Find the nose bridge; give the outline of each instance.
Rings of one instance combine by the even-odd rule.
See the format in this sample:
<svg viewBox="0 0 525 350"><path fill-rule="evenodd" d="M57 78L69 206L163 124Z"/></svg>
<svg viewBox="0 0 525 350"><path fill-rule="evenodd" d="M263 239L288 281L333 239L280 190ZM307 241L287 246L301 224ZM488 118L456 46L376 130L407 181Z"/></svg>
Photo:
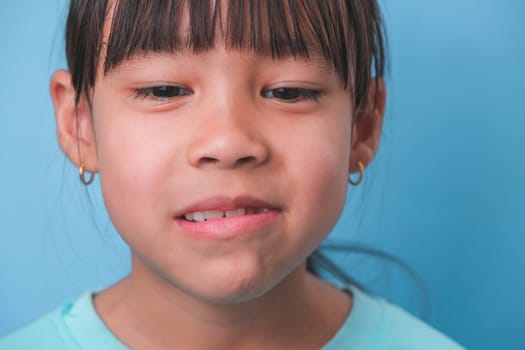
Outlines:
<svg viewBox="0 0 525 350"><path fill-rule="evenodd" d="M257 121L254 117L256 113L253 102L246 87L237 86L231 81L226 84L221 84L215 87L215 92L207 93L201 102L198 118L199 126L189 150L189 161L194 166L213 166L224 169L251 166L256 166L266 161L269 155L268 149L260 132L257 127Z"/></svg>

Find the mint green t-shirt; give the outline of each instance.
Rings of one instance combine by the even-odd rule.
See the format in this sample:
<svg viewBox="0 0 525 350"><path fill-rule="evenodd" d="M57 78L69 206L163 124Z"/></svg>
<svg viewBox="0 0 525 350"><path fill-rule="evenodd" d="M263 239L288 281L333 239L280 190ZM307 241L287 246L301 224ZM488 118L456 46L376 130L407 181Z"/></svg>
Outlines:
<svg viewBox="0 0 525 350"><path fill-rule="evenodd" d="M372 297L352 286L347 289L353 294L353 306L351 312L342 327L330 342L324 346L322 350L356 350L360 349L371 350L454 350L463 348L432 328L396 306L391 304L380 298ZM96 312L93 303L92 293L86 293L74 302L67 302L56 310L46 315L29 326L14 333L0 341L0 350L92 350L129 350L106 326Z"/></svg>

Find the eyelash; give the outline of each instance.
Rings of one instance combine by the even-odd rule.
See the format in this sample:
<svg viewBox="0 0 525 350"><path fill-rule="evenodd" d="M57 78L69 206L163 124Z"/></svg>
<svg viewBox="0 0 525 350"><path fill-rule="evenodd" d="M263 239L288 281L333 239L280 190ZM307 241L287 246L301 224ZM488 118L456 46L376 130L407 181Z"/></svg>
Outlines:
<svg viewBox="0 0 525 350"><path fill-rule="evenodd" d="M294 103L302 101L310 101L317 102L321 95L321 91L318 90L292 87L281 87L277 88L263 90L260 95L265 98L274 98L286 103ZM182 96L190 95L193 91L179 86L163 85L164 86L156 86L136 89L134 93L134 98L141 99L152 98L156 100L166 100Z"/></svg>
<svg viewBox="0 0 525 350"><path fill-rule="evenodd" d="M143 88L136 89L134 93L134 97L144 99L148 98L152 98L158 100L166 100L177 97L191 95L192 91L188 89L178 86L174 86L166 85L164 86L158 86Z"/></svg>
<svg viewBox="0 0 525 350"><path fill-rule="evenodd" d="M269 89L261 92L261 96L268 98L275 98L280 100L286 103L293 103L303 101L310 101L317 102L321 95L321 91L317 90L301 88L289 87L281 87L279 88Z"/></svg>

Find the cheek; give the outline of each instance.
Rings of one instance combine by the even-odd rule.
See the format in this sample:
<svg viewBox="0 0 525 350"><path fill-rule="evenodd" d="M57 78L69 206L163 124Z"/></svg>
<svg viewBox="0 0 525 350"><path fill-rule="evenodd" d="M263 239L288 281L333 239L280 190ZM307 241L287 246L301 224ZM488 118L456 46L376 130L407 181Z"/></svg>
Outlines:
<svg viewBox="0 0 525 350"><path fill-rule="evenodd" d="M350 120L346 120L345 114L340 114L339 119L319 125L309 126L309 130L302 130L296 133L297 137L287 136L289 149L288 159L290 179L287 187L294 194L291 198L295 201L289 204L301 210L295 213L301 229L307 232L313 248L333 229L344 207L348 186L348 166L351 144ZM313 136L305 141L305 135Z"/></svg>
<svg viewBox="0 0 525 350"><path fill-rule="evenodd" d="M102 151L100 157L100 178L103 196L110 217L117 230L122 234L124 239L129 242L129 237L125 237L127 232L133 232L130 229L138 223L142 225L146 222L141 218L151 217L153 206L152 190L149 179L154 175L155 169L148 165L140 161L145 158L140 155L140 150L135 150L128 147L122 147L123 152L119 154L116 148L112 147L109 151ZM123 156L123 154L133 154L130 156Z"/></svg>
<svg viewBox="0 0 525 350"><path fill-rule="evenodd" d="M305 209L309 211L306 215L312 215L314 224L320 232L329 233L337 221L344 206L347 190L347 171L348 153L344 149L332 148L328 144L326 148L319 147L308 152L308 162L305 163L303 174L296 174L301 177L304 188L298 195L297 200L304 203Z"/></svg>
<svg viewBox="0 0 525 350"><path fill-rule="evenodd" d="M126 233L133 232L140 227L140 232L157 232L165 222L151 220L162 213L163 205L159 202L163 197L158 194L163 192L163 187L170 171L166 166L176 163L169 158L173 156L166 144L161 142L166 138L159 137L155 129L145 132L146 124L129 122L134 118L124 118L114 115L106 120L100 120L96 123L98 159L102 191L106 206L113 223L124 239L129 241L130 237L125 237ZM99 115L103 119L107 114Z"/></svg>

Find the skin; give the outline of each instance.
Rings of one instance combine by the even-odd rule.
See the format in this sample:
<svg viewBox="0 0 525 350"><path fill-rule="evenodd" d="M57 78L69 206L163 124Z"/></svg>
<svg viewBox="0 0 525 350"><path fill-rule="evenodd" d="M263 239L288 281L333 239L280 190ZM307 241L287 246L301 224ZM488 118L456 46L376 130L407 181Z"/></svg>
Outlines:
<svg viewBox="0 0 525 350"><path fill-rule="evenodd" d="M330 65L320 58L306 60L287 58L278 60L244 51L229 51L219 45L214 50L196 55L185 52L142 56L126 61L105 75L99 73L88 104L85 96L76 107L70 73L57 71L51 80L51 93L55 107L59 142L66 155L77 166L83 163L87 171L99 173L105 201L111 220L132 251L132 271L128 277L96 295L94 301L97 312L115 335L131 348L238 349L318 349L333 337L351 311L351 297L307 273L304 261L333 228L342 210L346 196L348 173L357 171L357 160L367 165L376 153L385 104L385 89L382 81L377 80L378 94L370 94L371 107L352 112L352 97ZM198 239L187 235L174 219L174 215L198 200L218 195L233 197L247 194L263 200L278 209L274 218L262 227L225 239ZM184 87L183 95L167 98L134 96L138 89L167 85ZM319 99L315 101L300 98L293 101L268 95L275 88L284 88L320 91Z"/></svg>

